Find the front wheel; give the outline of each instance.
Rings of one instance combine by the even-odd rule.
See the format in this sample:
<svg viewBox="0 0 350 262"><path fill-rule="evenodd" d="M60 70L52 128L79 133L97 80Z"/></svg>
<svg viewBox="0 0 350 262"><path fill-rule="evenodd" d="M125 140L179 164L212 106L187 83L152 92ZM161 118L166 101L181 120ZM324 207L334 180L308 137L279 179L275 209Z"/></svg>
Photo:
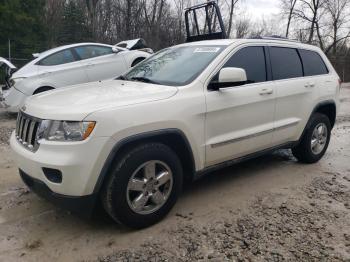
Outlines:
<svg viewBox="0 0 350 262"><path fill-rule="evenodd" d="M162 219L171 209L175 203L181 191L183 174L181 163L177 155L170 148L163 144L154 143L144 144L134 148L125 154L116 164L108 180L103 187L102 195L102 201L105 209L114 220L132 228L143 228L156 223Z"/></svg>
<svg viewBox="0 0 350 262"><path fill-rule="evenodd" d="M300 162L307 163L314 163L318 161L322 158L326 151L330 140L331 132L331 125L329 120L327 116L319 113L315 113L310 120L309 126L305 132L301 140L299 145L292 149L293 154Z"/></svg>

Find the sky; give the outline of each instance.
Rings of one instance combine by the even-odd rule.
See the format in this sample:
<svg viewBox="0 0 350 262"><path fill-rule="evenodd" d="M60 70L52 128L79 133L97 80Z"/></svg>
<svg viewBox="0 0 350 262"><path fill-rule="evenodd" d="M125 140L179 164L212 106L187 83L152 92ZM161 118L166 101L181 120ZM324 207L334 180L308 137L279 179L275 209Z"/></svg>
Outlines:
<svg viewBox="0 0 350 262"><path fill-rule="evenodd" d="M263 17L267 18L277 14L279 14L280 10L279 9L279 1L277 0L241 0L240 7L241 10L245 9L247 12L253 16L253 19L258 19Z"/></svg>

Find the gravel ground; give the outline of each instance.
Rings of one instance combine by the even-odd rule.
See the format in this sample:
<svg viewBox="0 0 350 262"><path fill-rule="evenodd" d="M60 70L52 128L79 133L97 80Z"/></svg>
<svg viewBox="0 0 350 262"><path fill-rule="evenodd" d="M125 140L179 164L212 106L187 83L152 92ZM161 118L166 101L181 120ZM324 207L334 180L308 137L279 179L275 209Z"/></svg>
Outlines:
<svg viewBox="0 0 350 262"><path fill-rule="evenodd" d="M91 220L83 220L42 200L28 190L20 180L14 163L11 156L8 140L10 132L15 126L15 116L7 114L0 110L0 261L39 261L43 260L60 261L350 261L350 87L341 89L341 108L337 123L332 132L332 139L326 155L319 163L312 165L305 165L297 163L288 150L281 150L266 156L215 172L194 183L187 188L170 214L161 222L153 227L137 231L129 230L115 224L104 214L100 214Z"/></svg>
<svg viewBox="0 0 350 262"><path fill-rule="evenodd" d="M190 214L183 217L182 223L168 232L169 238L165 241L154 241L143 244L135 250L128 249L116 252L111 255L100 257L98 261L205 261L209 260L222 261L253 261L257 260L276 261L350 261L350 174L343 176L337 173L314 179L309 185L294 190L293 196L286 193L270 194L264 194L256 198L245 211L231 211L232 215L205 225L200 225L192 219Z"/></svg>

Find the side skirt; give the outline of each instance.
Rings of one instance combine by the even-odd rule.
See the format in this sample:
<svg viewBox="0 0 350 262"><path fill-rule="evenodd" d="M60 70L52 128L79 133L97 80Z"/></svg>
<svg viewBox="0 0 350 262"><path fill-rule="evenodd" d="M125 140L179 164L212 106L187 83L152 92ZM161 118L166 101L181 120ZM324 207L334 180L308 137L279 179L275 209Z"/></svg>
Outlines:
<svg viewBox="0 0 350 262"><path fill-rule="evenodd" d="M253 159L258 157L275 151L279 149L286 149L291 148L297 145L298 145L299 141L295 141L297 142L288 142L284 144L270 148L259 151L245 156L230 160L217 164L207 167L204 169L196 172L194 176L194 180L196 180L211 172L240 163L248 160Z"/></svg>

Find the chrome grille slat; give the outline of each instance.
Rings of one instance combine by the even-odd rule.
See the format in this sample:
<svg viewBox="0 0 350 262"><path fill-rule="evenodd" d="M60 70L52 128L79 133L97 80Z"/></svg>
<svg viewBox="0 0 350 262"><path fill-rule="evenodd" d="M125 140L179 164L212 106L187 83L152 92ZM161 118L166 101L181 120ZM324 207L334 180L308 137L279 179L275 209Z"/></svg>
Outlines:
<svg viewBox="0 0 350 262"><path fill-rule="evenodd" d="M35 121L31 121L29 128L28 135L26 139L26 142L29 144L31 144L32 138L34 127L36 122Z"/></svg>
<svg viewBox="0 0 350 262"><path fill-rule="evenodd" d="M24 118L22 117L21 117L19 125L19 132L18 136L21 138L22 135L23 125Z"/></svg>
<svg viewBox="0 0 350 262"><path fill-rule="evenodd" d="M27 137L28 126L30 121L29 119L25 119L22 138L23 143L26 143Z"/></svg>
<svg viewBox="0 0 350 262"><path fill-rule="evenodd" d="M36 138L37 134L38 128L42 120L28 115L20 111L18 117L17 116L16 131L16 137L19 143L20 143L26 148L31 151L36 151L39 145Z"/></svg>
<svg viewBox="0 0 350 262"><path fill-rule="evenodd" d="M18 132L19 130L19 124L21 117L21 113L19 112L17 117L16 128L16 136L20 135L19 134Z"/></svg>

